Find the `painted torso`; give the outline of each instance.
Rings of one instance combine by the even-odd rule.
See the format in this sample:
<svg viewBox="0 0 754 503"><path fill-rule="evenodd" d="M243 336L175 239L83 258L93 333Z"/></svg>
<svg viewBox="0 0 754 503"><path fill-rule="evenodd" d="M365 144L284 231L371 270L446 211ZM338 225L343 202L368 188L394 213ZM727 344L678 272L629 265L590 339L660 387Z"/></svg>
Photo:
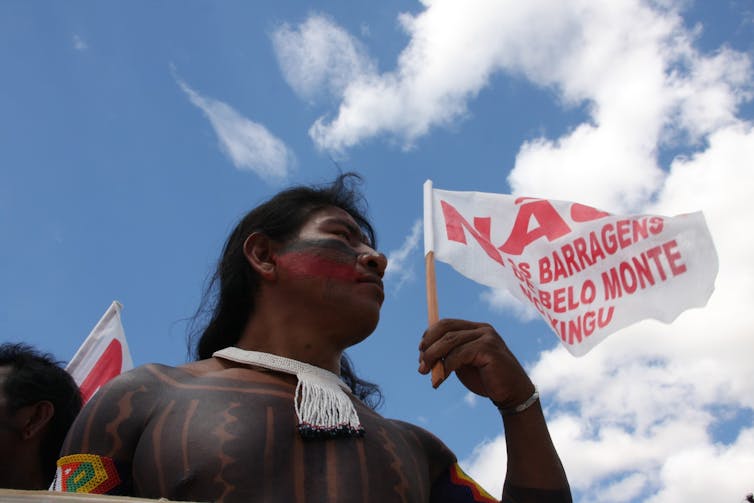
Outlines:
<svg viewBox="0 0 754 503"><path fill-rule="evenodd" d="M150 365L138 369L99 393L87 407L85 418L77 422L64 448L67 453L88 452L113 457L121 470L131 469L133 488L131 494L142 497L197 500L263 502L426 502L432 482L455 460L440 441L426 431L406 423L383 418L357 401L357 412L366 431L365 437L327 440L302 440L297 431L293 402L296 377L246 368L229 368L206 373L200 365L184 369Z"/></svg>

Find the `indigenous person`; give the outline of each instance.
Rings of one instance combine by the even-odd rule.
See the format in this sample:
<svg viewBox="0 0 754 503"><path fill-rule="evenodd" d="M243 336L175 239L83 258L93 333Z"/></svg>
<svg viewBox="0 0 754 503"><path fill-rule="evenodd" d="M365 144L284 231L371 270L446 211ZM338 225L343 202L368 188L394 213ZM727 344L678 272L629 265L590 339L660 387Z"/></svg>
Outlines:
<svg viewBox="0 0 754 503"><path fill-rule="evenodd" d="M48 354L43 354L28 345L17 343L3 343L0 347L0 488L32 490L47 489L52 481L61 446L68 430L83 405L78 387L71 376Z"/></svg>
<svg viewBox="0 0 754 503"><path fill-rule="evenodd" d="M153 498L256 502L497 502L461 471L452 452L437 438L417 426L380 416L371 407L378 389L354 376L343 351L367 338L376 328L384 295L382 279L388 260L376 249L373 229L362 211L362 197L352 188L356 175L344 174L328 187L297 187L280 193L245 216L229 236L216 272L216 291L209 321L196 346L197 361L175 368L154 364L135 369L106 384L85 407L68 436L59 462L57 490L118 493ZM571 502L567 480L548 432L534 386L496 331L488 324L446 319L431 325L421 337L419 372L426 374L442 359L446 375L453 372L472 391L493 400L501 410L507 440L508 460L503 502ZM95 467L104 475L96 480L84 477L81 466Z"/></svg>

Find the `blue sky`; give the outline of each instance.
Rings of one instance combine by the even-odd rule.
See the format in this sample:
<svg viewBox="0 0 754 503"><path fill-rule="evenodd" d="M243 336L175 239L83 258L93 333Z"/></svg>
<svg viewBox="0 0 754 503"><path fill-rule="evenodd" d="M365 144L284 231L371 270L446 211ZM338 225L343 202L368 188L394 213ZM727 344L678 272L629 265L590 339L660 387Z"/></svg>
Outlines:
<svg viewBox="0 0 754 503"><path fill-rule="evenodd" d="M436 391L416 371L418 342L426 324L420 228L422 182L430 177L437 188L511 193L578 201L616 212L680 213L703 210L719 253L720 269L715 293L706 308L688 311L670 326L647 321L617 333L581 359L569 356L543 322L531 319L505 295L467 281L442 263L438 265L440 315L492 322L540 385L552 432L579 501L737 501L754 488L754 368L751 364L754 290L754 267L750 261L754 212L748 205L754 185L754 74L754 5L749 1L656 0L491 2L407 1L310 3L225 1L33 2L0 2L0 279L0 330L2 340L24 340L67 361L114 298L124 304L123 321L135 363L186 361L186 331L223 242L236 220L255 204L287 185L330 181L340 169L360 172L382 250L392 258L381 324L371 338L350 352L361 375L382 385L386 398L383 414L421 424L441 437L488 490L499 491L505 458L498 415L484 400L472 398L453 378Z"/></svg>

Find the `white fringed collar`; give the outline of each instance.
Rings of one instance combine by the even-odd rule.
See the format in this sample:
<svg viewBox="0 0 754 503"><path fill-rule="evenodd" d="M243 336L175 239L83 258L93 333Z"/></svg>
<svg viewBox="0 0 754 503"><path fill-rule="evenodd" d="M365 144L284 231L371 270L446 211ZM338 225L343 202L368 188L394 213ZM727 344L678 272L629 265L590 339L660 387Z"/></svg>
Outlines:
<svg viewBox="0 0 754 503"><path fill-rule="evenodd" d="M236 347L227 347L214 353L212 356L239 363L247 364L296 375L298 380L296 388L294 401L298 422L298 430L303 438L319 438L358 437L363 436L364 432L352 400L347 393L350 389L336 374L310 364L268 353L244 350Z"/></svg>

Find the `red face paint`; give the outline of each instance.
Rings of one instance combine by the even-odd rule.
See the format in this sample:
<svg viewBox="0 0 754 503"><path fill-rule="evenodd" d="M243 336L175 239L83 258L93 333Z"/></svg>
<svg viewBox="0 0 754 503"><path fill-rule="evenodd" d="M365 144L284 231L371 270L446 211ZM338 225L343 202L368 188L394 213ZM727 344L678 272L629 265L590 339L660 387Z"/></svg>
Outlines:
<svg viewBox="0 0 754 503"><path fill-rule="evenodd" d="M318 239L314 240L298 240L288 244L278 257L290 272L304 276L325 277L350 281L356 281L360 275L357 270L357 262L358 254L349 246L343 242L336 239Z"/></svg>
<svg viewBox="0 0 754 503"><path fill-rule="evenodd" d="M336 280L348 283L371 283L376 285L382 290L382 284L376 275L366 272L359 272L357 264L358 254L347 245L337 240L324 239L320 240L299 240L290 244L282 251L278 257L279 264L295 276Z"/></svg>
<svg viewBox="0 0 754 503"><path fill-rule="evenodd" d="M301 250L286 252L279 256L279 262L289 271L293 274L302 276L338 279L346 281L356 281L360 275L356 272L355 259L348 261L342 259L346 257L331 256L320 252L322 251L314 249L312 250Z"/></svg>

